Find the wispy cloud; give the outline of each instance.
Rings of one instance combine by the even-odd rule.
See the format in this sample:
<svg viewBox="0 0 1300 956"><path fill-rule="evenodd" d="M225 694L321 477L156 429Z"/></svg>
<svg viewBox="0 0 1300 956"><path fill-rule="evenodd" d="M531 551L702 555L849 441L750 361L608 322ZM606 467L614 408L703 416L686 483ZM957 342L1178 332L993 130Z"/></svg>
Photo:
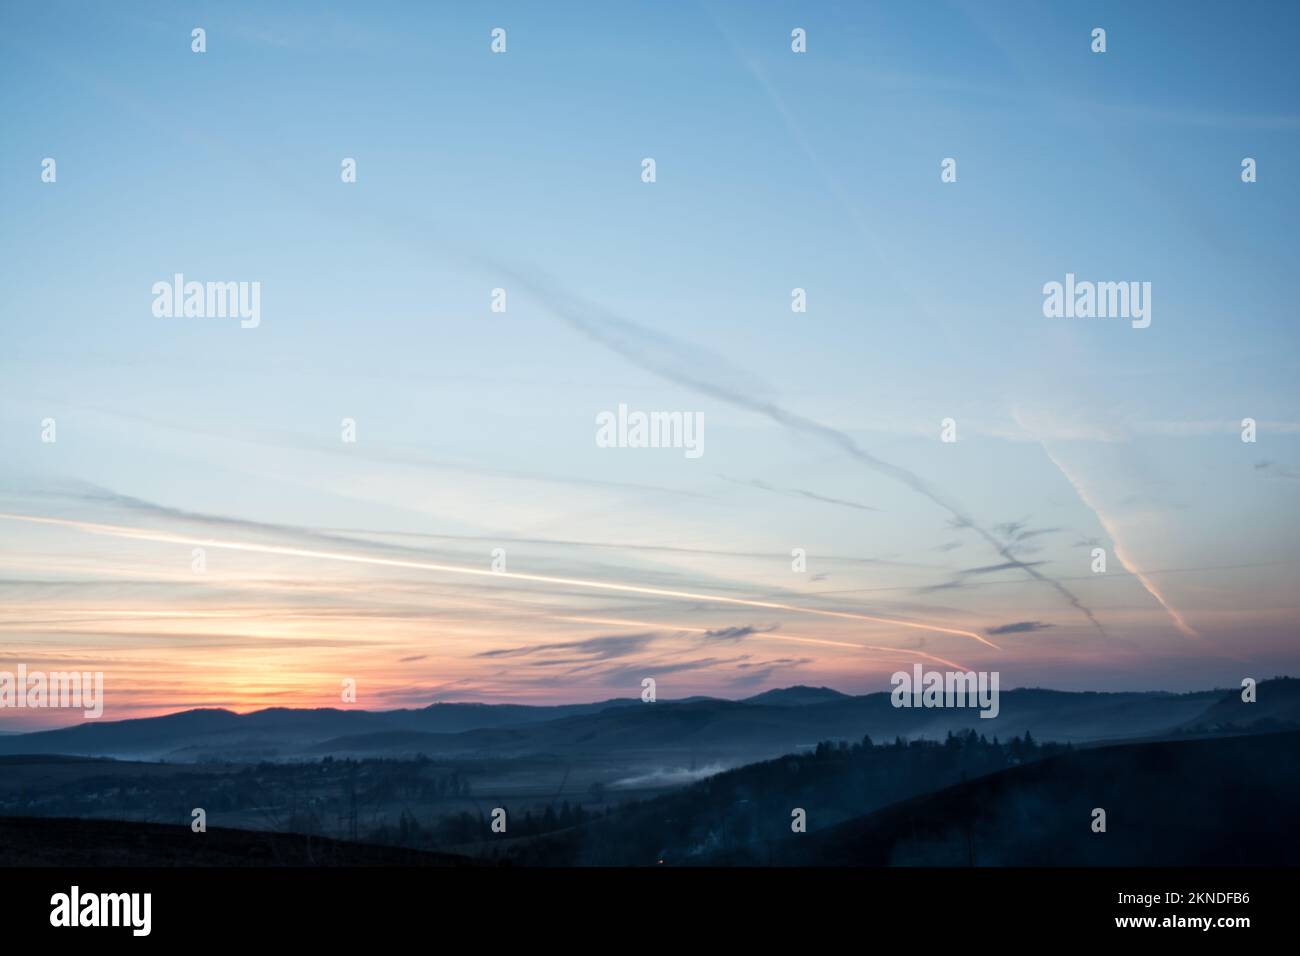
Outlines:
<svg viewBox="0 0 1300 956"><path fill-rule="evenodd" d="M635 634L603 636L575 641L543 643L511 648L489 650L479 653L478 657L492 658L537 656L560 652L572 653L595 660L607 660L630 655L644 650L657 636L652 632Z"/></svg>
<svg viewBox="0 0 1300 956"><path fill-rule="evenodd" d="M756 634L769 633L776 630L776 625L766 626L767 627L744 626L737 626L708 630L704 633L705 638L723 641L739 641Z"/></svg>
<svg viewBox="0 0 1300 956"><path fill-rule="evenodd" d="M779 487L758 479L742 480L721 476L724 480L735 483L779 494L796 497L801 497L818 502L871 512L878 512L880 509L857 502L833 497L804 489Z"/></svg>
<svg viewBox="0 0 1300 956"><path fill-rule="evenodd" d="M1012 551L955 503L910 470L872 455L848 434L788 410L770 400L758 398L735 387L722 384L721 378L704 378L689 372L698 360L698 350L687 349L664 334L654 332L558 289L547 282L511 269L514 279L532 291L551 311L589 339L615 352L632 364L665 379L731 405L759 414L790 430L825 442L871 469L907 487L945 511L959 527L970 529L1007 560L1015 562L1024 573L1056 590L1104 636L1106 632L1096 615L1067 587L1017 559Z"/></svg>
<svg viewBox="0 0 1300 956"><path fill-rule="evenodd" d="M1044 453L1075 491L1079 498L1094 514L1111 540L1115 556L1122 566L1134 576L1148 593L1166 612L1177 629L1186 637L1199 638L1200 634L1190 626L1183 616L1170 602L1151 575L1144 572L1133 559L1121 538L1118 523L1103 512L1098 502L1078 475L1069 470L1053 452L1047 442L1041 442Z"/></svg>
<svg viewBox="0 0 1300 956"><path fill-rule="evenodd" d="M1264 460L1255 464L1254 469L1270 475L1292 480L1300 480L1300 471L1284 468L1271 461Z"/></svg>
<svg viewBox="0 0 1300 956"><path fill-rule="evenodd" d="M996 645L973 631L941 625L791 603L768 601L709 593L645 586L620 582L505 571L436 562L220 539L69 519L0 512L0 519L38 525L67 527L92 534L203 547L385 567L400 568L507 581L527 582L618 593L634 594L797 613L830 618L888 624L900 627L967 637L996 649Z"/></svg>
<svg viewBox="0 0 1300 956"><path fill-rule="evenodd" d="M1051 628L1053 624L1036 621L1021 621L998 626L986 629L986 633L992 636L1011 634L1030 633Z"/></svg>

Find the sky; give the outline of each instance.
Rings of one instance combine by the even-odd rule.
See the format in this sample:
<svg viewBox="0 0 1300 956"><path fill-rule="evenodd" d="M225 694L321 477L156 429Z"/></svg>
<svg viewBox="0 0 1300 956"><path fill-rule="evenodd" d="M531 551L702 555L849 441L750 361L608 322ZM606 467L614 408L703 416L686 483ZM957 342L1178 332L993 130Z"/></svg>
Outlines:
<svg viewBox="0 0 1300 956"><path fill-rule="evenodd" d="M103 671L107 720L200 707L411 707L441 700L552 703L634 696L654 677L659 697L743 696L794 683L873 693L911 666L1000 672L1002 687L1183 691L1296 673L1300 426L1293 238L1300 174L1296 5L1263 3L1230 18L1214 4L829 3L41 4L0 6L0 670ZM1045 283L1150 282L1150 322L1044 316ZM703 449L599 447L596 419L619 408L702 416ZM155 316L155 282L259 282L260 318ZM81 712L0 709L0 731L75 723Z"/></svg>

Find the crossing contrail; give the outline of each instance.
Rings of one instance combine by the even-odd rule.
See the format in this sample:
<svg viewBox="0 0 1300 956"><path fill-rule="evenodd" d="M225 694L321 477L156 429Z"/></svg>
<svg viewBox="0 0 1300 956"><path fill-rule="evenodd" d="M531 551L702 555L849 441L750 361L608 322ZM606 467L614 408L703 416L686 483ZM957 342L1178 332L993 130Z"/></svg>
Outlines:
<svg viewBox="0 0 1300 956"><path fill-rule="evenodd" d="M789 410L769 400L751 395L742 387L690 371L690 363L683 360L681 348L672 340L537 279L502 265L501 270L534 294L545 306L585 336L648 372L726 403L766 417L783 427L827 442L874 471L900 483L947 512L960 527L969 528L1002 557L1035 580L1049 586L1082 614L1103 637L1109 636L1097 616L1069 588L1016 557L1010 547L980 525L957 504L910 470L875 456L845 432Z"/></svg>
<svg viewBox="0 0 1300 956"><path fill-rule="evenodd" d="M1131 573L1154 600L1164 609L1179 632L1190 638L1201 638L1201 634L1188 624L1184 617L1166 598L1154 581L1132 559L1122 544L1116 524L1100 508L1081 481L1054 455L1044 442L1040 442L1045 454L1067 480L1081 500L1093 513L1111 540L1115 556L1124 568Z"/></svg>
<svg viewBox="0 0 1300 956"><path fill-rule="evenodd" d="M845 611L836 611L789 604L664 588L545 575L503 571L405 559L378 557L338 552L197 537L124 526L57 518L7 513L0 513L0 519L72 528L89 533L132 539L248 552L380 566L577 587L621 593L629 593L772 610L778 610L839 619L858 620L970 638L993 649L1001 649L976 632L938 625Z"/></svg>
<svg viewBox="0 0 1300 956"><path fill-rule="evenodd" d="M920 657L950 666L960 671L970 670L964 665L929 653L907 648L887 647L826 639L805 637L777 632L767 632L764 636L775 639L809 644L878 651ZM659 628L668 630L707 634L710 629L691 626L619 619L564 616L556 616L556 620L623 626Z"/></svg>

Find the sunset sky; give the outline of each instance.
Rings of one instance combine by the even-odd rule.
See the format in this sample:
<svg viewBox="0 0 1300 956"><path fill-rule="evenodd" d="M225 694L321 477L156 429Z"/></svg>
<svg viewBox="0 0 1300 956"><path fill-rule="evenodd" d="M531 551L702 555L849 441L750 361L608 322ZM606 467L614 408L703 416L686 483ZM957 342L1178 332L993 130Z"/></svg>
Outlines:
<svg viewBox="0 0 1300 956"><path fill-rule="evenodd" d="M1197 16L1198 5L622 4L599 19L563 4L227 4L99 6L53 2L0 8L0 668L104 671L106 720L198 707L419 706L438 700L556 703L633 696L653 676L661 698L746 695L796 682L871 693L912 663L1001 672L1001 685L1103 690L1219 688L1300 670L1300 408L1294 229L1300 209L1300 75L1286 31L1260 17ZM1042 287L1070 273L1087 280L1151 282L1153 321L1045 318ZM261 320L154 317L152 285L179 272L189 280L261 283ZM595 417L618 407L703 414L704 451L596 447ZM80 712L7 710L0 731L73 724ZM1108 29L1107 53L1089 52L1093 27ZM792 28L807 29L808 53L790 52ZM489 51L492 28L507 29L507 53ZM1242 158L1257 159L1258 182L1241 182ZM207 30L207 53L190 52L193 27ZM957 159L957 182L940 183L944 158ZM340 181L343 158L357 160L357 183ZM507 290L507 312L490 311L492 289ZM791 289L807 290L807 312L791 311ZM57 160L57 182L41 182L43 158ZM355 706L339 701L347 678L358 682ZM940 441L942 419L956 420L957 441ZM1245 417L1257 421L1257 442L1240 440Z"/></svg>

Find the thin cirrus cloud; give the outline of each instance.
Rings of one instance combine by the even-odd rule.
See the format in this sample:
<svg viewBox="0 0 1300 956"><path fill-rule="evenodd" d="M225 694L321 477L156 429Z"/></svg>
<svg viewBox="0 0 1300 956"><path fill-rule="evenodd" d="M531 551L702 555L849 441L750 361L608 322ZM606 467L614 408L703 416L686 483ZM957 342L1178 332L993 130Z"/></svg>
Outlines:
<svg viewBox="0 0 1300 956"><path fill-rule="evenodd" d="M711 4L702 31L674 34L670 22L635 24L643 45L670 41L683 66L625 120L627 137L592 136L589 122L613 90L640 89L634 58L600 64L602 84L573 84L593 63L572 60L568 18L533 18L526 33L530 86L502 101L495 81L456 90L454 122L528 125L536 150L483 163L479 150L407 137L399 165L367 158L387 134L383 115L357 109L337 152L361 157L361 184L337 183L337 156L261 150L232 155L218 133L187 128L168 155L191 182L224 182L232 214L184 248L129 218L150 152L117 151L105 176L86 178L95 145L116 128L150 130L175 113L175 89L156 83L161 25L121 31L95 10L78 36L37 11L0 39L16 97L39 100L43 65L74 95L54 106L67 184L15 193L3 250L15 267L5 292L16 315L59 307L63 320L17 327L0 359L0 469L57 493L0 501L0 512L69 523L0 520L0 638L28 660L97 661L116 670L128 705L334 703L340 674L360 676L372 699L392 704L435 694L538 700L589 699L589 686L661 664L695 692L808 676L846 690L878 689L882 666L903 658L999 667L1044 684L1164 684L1171 655L1203 686L1220 679L1224 647L1269 651L1259 670L1286 671L1296 550L1288 540L1298 448L1284 256L1296 202L1268 170L1248 189L1208 132L1248 129L1261 156L1286 152L1297 121L1285 95L1237 67L1208 78L1187 65L1206 53L1241 67L1241 54L1197 34L1144 50L1163 81L1130 102L1093 96L995 13L973 5L936 33L852 12L805 57L788 57L779 18ZM289 36L275 11L244 11L223 23L221 93L188 90L185 108L211 111L236 96L255 130L277 122L265 53L291 64L296 86L359 104L404 97L384 53L392 37L364 12ZM1109 261L1128 262L1161 301L1151 331L1043 321L1036 298L1044 280ZM266 285L266 318L256 333L149 315L148 283L207 261ZM678 456L595 451L590 413L622 401L708 413L709 459L693 469ZM962 185L939 186L935 152L916 131L936 128L953 144L987 141L1058 173L1086 153L1088 175L1114 202L1074 204L1065 245L1043 217L1060 177L1010 175L994 153L961 154ZM1143 156L1033 133L1025 113L1065 130L1073 111L1143 129ZM869 33L915 64L944 49L943 71L856 67L849 48ZM22 236L66 225L74 281ZM46 155L49 123L22 114L5 131L29 155ZM1245 272L1217 270L1229 235L1254 235L1261 250ZM1114 12L1116 35L1150 35L1161 15L1137 9ZM75 211L49 200L108 179L126 184ZM183 219L190 196L166 189L153 196L158 218ZM1004 228L991 237L986 217L954 216L953 200L997 207ZM442 67L471 71L493 61L452 43ZM341 81L327 53L355 37L356 70ZM1150 226L1141 242L1114 233L1113 207ZM961 443L939 446L933 425L949 413L961 422ZM698 108L702 76L714 101L735 104L725 123ZM1064 41L1078 25L1045 10L1044 34ZM1244 414L1259 421L1260 445L1243 447L1235 434ZM531 213L538 181L566 221ZM786 295L794 284L806 289L811 311L792 320ZM275 208L277 228L249 234L237 223ZM59 417L59 443L38 444L33 422ZM638 181L641 152L658 156L660 183ZM844 96L872 114L872 124L843 124ZM1211 105L1245 95L1258 109L1231 117ZM510 574L487 577L490 550L508 549ZM487 291L509 288L510 313L488 314ZM361 422L361 442L336 441L342 415ZM93 293L109 320L69 307ZM1106 574L1089 570L1091 548L1110 552ZM190 571L191 550L209 548L207 571ZM806 574L790 565L795 546L808 554ZM1257 62L1277 61L1272 31ZM1190 654L1188 631L1215 639ZM107 258L97 236L122 238ZM1060 397L1072 374L1085 391Z"/></svg>
<svg viewBox="0 0 1300 956"><path fill-rule="evenodd" d="M759 479L752 479L745 481L721 476L727 481L778 494L805 498L813 501L870 512L879 512L880 509L857 502L825 495L805 489L775 486Z"/></svg>
<svg viewBox="0 0 1300 956"><path fill-rule="evenodd" d="M884 460L863 449L848 433L789 411L774 402L753 396L739 387L726 385L726 375L703 376L690 370L699 362L700 349L688 349L665 334L651 331L563 291L547 281L506 267L515 280L532 291L550 310L588 338L623 357L632 364L668 380L728 404L759 414L790 430L827 442L872 470L902 484L944 510L959 526L972 530L994 550L1031 577L1055 590L1103 636L1107 634L1099 618L1065 585L1016 558L1011 549L967 515L964 510L910 470Z"/></svg>
<svg viewBox="0 0 1300 956"><path fill-rule="evenodd" d="M582 640L528 645L519 647L496 649L480 652L477 656L487 658L504 658L535 657L558 652L576 654L580 657L595 660L608 660L633 654L645 649L657 636L653 633L601 636Z"/></svg>
<svg viewBox="0 0 1300 956"><path fill-rule="evenodd" d="M845 663L856 667L900 653L886 644L779 633L778 624L709 623L699 604L752 604L774 612L824 616L828 622L894 624L894 619L782 601L755 601L718 594L650 588L617 582L459 568L493 587L495 599L476 600L477 589L452 588L453 580L407 581L407 572L452 571L445 561L429 561L427 548L379 544L357 534L341 534L173 508L100 488L81 488L61 499L69 510L133 515L135 526L6 512L4 522L45 535L90 533L94 552L69 539L62 553L77 558L61 572L68 580L1 585L45 594L25 618L23 605L9 604L0 619L1 629L23 628L36 640L24 654L40 658L42 633L82 644L72 655L83 663L96 657L95 646L119 650L112 672L133 685L133 695L121 695L119 715L147 713L150 693L161 709L185 698L205 705L244 708L293 703L315 705L339 673L362 674L373 702L416 703L428 689L427 681L382 667L359 649L389 647L401 668L466 674L448 686L481 697L539 689L574 697L577 686L608 687L648 667L656 674L711 675L719 688L743 672L750 657L693 656L694 647L758 640L784 642L862 655ZM583 640L548 641L537 601L570 603L593 589L694 604L700 626L673 626ZM169 565L164 552L175 544L202 547L230 550L240 563L217 562L200 578ZM483 647L511 616L533 623L534 641L521 648ZM472 666L475 659L541 663L541 667L492 673ZM896 624L949 638L974 636L965 630L901 620ZM801 663L773 664L765 672L772 680L811 659L758 658ZM158 648L173 647L176 652L160 660ZM625 668L608 666L620 659L637 662ZM438 652L420 649L436 637ZM74 573L84 554L85 573ZM211 653L229 655L215 665ZM558 669L561 681L544 674Z"/></svg>
<svg viewBox="0 0 1300 956"><path fill-rule="evenodd" d="M967 637L996 650L996 646L974 631L930 622L912 621L853 611L815 607L808 604L770 601L711 593L644 586L628 583L518 572L348 552L328 551L156 531L148 528L128 527L97 522L0 512L0 520L71 529L97 535L271 555L394 568L586 589L790 612L842 620L853 620Z"/></svg>
<svg viewBox="0 0 1300 956"><path fill-rule="evenodd" d="M987 629L986 633L992 636L1015 634L1031 633L1051 628L1053 624L1036 621L1020 621L997 626Z"/></svg>

